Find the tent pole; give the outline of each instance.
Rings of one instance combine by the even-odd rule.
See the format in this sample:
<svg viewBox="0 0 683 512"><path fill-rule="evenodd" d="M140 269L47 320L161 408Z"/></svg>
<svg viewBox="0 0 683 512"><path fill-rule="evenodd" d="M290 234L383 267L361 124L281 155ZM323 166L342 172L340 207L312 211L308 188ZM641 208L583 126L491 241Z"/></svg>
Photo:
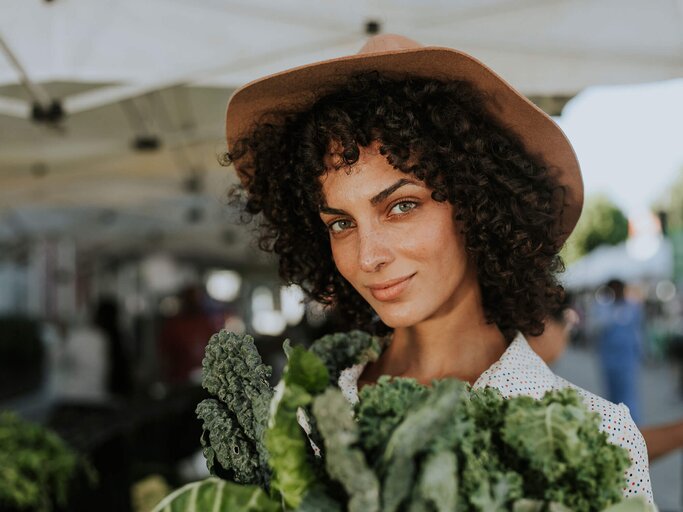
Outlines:
<svg viewBox="0 0 683 512"><path fill-rule="evenodd" d="M7 57L10 62L20 76L21 82L29 94L33 102L41 107L45 110L48 110L53 102L46 90L41 86L31 81L26 71L12 51L0 35L0 48Z"/></svg>

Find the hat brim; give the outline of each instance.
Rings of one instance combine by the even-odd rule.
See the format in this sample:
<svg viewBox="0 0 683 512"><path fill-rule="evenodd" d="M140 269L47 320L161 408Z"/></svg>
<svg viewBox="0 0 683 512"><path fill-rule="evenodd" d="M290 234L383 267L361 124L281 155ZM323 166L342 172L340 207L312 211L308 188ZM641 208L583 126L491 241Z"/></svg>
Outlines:
<svg viewBox="0 0 683 512"><path fill-rule="evenodd" d="M542 161L560 184L565 188L564 208L562 213L560 241L564 241L578 221L583 203L583 185L579 164L574 150L563 132L551 118L487 66L468 54L446 47L420 47L366 54L358 54L301 66L256 80L238 89L229 100L226 116L226 136L229 150L239 138L247 136L266 115L273 112L301 111L312 106L319 97L337 88L348 80L349 76L363 72L374 71L397 78L412 76L436 79L444 81L463 80L470 82L485 95L488 111L498 123L516 135L528 153Z"/></svg>

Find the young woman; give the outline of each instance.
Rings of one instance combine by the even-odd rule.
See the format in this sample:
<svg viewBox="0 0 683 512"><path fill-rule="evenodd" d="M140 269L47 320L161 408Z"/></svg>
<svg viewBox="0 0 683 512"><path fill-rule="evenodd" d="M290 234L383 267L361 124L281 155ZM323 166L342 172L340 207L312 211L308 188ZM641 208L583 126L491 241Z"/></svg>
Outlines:
<svg viewBox="0 0 683 512"><path fill-rule="evenodd" d="M529 347L522 333L541 334L545 317L561 303L563 292L554 275L563 267L557 253L579 217L584 193L579 168L570 144L554 122L484 65L464 53L445 48L425 47L398 35L373 37L357 55L309 65L252 82L235 93L227 108L228 160L234 164L246 194L246 211L262 216L261 248L277 253L283 280L301 285L311 298L334 306L349 319L349 328L358 327L386 336L386 348L375 363L347 368L340 377L340 386L351 401L357 400L358 387L375 383L380 375L412 377L428 385L432 380L451 376L478 386L495 386L506 396L525 394L539 398L548 390L572 385L556 376ZM580 390L589 408L603 414L603 429L614 443L629 449L633 464L627 473L626 496L640 494L652 500L645 445L627 410Z"/></svg>

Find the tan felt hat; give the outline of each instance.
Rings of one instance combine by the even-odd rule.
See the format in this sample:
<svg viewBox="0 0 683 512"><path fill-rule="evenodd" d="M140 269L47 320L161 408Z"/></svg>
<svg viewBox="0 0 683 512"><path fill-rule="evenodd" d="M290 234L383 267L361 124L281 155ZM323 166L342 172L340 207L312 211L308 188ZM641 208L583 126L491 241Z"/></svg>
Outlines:
<svg viewBox="0 0 683 512"><path fill-rule="evenodd" d="M499 124L517 135L524 145L527 152L543 161L566 191L564 208L562 213L560 241L564 241L578 221L583 203L583 183L577 158L570 143L558 125L546 114L488 67L468 54L450 48L424 46L406 37L390 34L371 37L357 54L319 62L291 69L256 80L238 89L229 100L226 116L226 135L229 150L240 137L247 135L266 113L284 111L300 111L309 108L320 96L337 88L352 75L369 71L376 71L395 78L414 76L445 81L460 80L468 81L485 94L489 112Z"/></svg>

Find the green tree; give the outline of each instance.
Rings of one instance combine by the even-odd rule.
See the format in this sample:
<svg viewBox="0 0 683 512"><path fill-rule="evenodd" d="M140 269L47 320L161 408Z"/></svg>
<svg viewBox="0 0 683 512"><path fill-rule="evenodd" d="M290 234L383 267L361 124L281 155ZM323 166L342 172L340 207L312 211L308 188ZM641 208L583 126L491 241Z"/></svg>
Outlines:
<svg viewBox="0 0 683 512"><path fill-rule="evenodd" d="M666 217L667 229L669 233L680 232L683 228L683 166L679 171L678 175L673 181L664 194L657 200L653 206L653 210L665 213Z"/></svg>
<svg viewBox="0 0 683 512"><path fill-rule="evenodd" d="M575 229L565 244L561 254L566 263L570 264L590 252L597 247L604 244L615 245L627 239L628 235L628 219L620 209L609 199L603 195L596 195L587 199L580 219Z"/></svg>

